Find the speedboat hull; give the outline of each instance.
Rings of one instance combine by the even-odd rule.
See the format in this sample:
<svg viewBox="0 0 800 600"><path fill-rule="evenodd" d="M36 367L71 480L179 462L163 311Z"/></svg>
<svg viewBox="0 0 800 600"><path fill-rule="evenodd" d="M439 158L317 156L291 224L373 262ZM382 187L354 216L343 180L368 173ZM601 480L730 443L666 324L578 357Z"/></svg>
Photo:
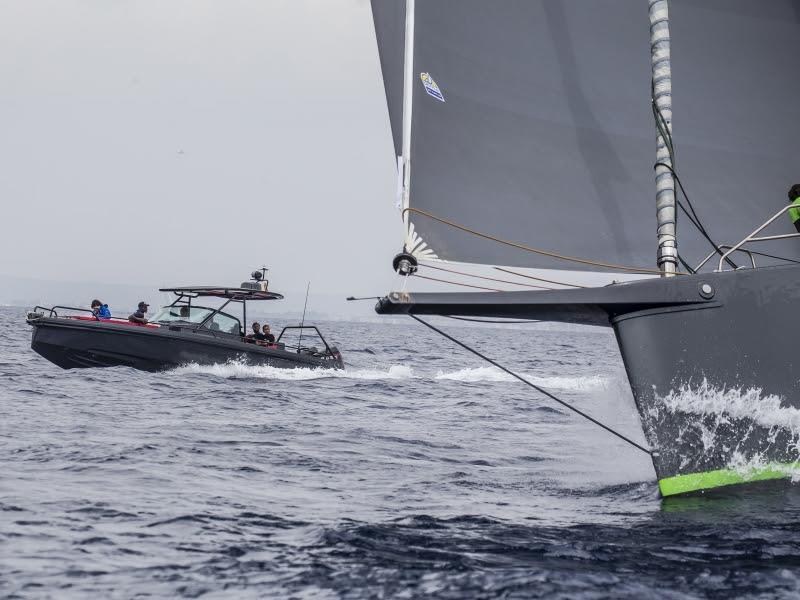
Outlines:
<svg viewBox="0 0 800 600"><path fill-rule="evenodd" d="M192 328L170 327L149 327L123 322L84 320L55 317L39 317L28 321L33 328L31 348L51 362L65 369L98 367L127 366L146 371L161 371L192 363L210 364L240 361L250 364L274 366L280 368L343 368L341 357L325 357L274 347L265 347L243 342L239 336Z"/></svg>

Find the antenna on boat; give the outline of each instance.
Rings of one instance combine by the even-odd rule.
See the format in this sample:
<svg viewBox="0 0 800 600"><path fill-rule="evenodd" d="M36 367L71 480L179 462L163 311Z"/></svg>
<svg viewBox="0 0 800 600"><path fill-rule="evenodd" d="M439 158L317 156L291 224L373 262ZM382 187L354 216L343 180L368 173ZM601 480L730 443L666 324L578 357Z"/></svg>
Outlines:
<svg viewBox="0 0 800 600"><path fill-rule="evenodd" d="M304 324L306 313L308 299L310 287L310 280L307 285L307 288L305 300L303 313L301 323L300 333L298 343L298 351L300 350L301 344Z"/></svg>

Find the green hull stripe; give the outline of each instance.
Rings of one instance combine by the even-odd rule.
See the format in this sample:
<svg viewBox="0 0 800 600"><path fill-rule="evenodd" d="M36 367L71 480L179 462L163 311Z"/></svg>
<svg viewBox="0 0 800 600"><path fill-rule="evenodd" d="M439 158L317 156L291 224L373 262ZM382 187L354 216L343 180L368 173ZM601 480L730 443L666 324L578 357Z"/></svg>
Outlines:
<svg viewBox="0 0 800 600"><path fill-rule="evenodd" d="M794 474L798 473L798 463L773 463L765 466L744 470L726 469L672 476L659 480L659 486L662 496L667 496L737 484L785 478L789 478Z"/></svg>

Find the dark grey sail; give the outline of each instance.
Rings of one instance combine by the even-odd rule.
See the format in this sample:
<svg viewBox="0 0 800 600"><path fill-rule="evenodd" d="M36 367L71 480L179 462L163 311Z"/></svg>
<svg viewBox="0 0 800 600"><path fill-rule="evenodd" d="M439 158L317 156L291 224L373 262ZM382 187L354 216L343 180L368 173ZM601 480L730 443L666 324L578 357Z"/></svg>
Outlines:
<svg viewBox="0 0 800 600"><path fill-rule="evenodd" d="M650 72L647 1L643 0L501 0L427 0L416 2L410 207L500 238L574 257L645 268L654 268L654 121L650 106ZM799 2L790 0L759 2L752 0L672 0L670 14L673 33L674 112L676 168L710 234L720 244L734 244L786 203L786 184L800 172L800 123L796 108L800 90L800 55L797 51ZM417 234L441 260L563 269L596 268L519 250L477 237L413 212L409 216ZM396 153L400 155L402 130L404 3L397 0L372 0L372 4ZM679 222L679 252L691 264L696 264L713 249L685 219ZM757 250L800 259L800 244L760 244ZM784 218L769 233L786 233L793 229ZM421 81L425 73L440 91L440 97Z"/></svg>

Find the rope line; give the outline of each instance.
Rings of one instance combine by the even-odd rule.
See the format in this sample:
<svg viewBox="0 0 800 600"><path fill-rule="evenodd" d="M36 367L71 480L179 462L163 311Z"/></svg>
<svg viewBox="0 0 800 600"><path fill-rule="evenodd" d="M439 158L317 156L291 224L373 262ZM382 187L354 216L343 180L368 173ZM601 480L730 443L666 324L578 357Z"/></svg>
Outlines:
<svg viewBox="0 0 800 600"><path fill-rule="evenodd" d="M489 277L455 270L423 263L421 266L432 269L439 270L455 274L491 281L504 283L531 288L551 290L555 288L543 286L523 283Z"/></svg>
<svg viewBox="0 0 800 600"><path fill-rule="evenodd" d="M490 235L440 217L423 210L411 207L407 207L402 211L404 219L409 211L424 216L441 223L482 238L525 251L565 261L614 270L645 274L662 274L661 270L627 266L593 260L574 257L536 248Z"/></svg>
<svg viewBox="0 0 800 600"><path fill-rule="evenodd" d="M561 282L556 281L530 275L521 273L511 270L500 267L493 267L497 270L518 276L544 282L565 286L576 288L587 288L587 286L569 283ZM546 288L549 289L554 289L552 288Z"/></svg>
<svg viewBox="0 0 800 600"><path fill-rule="evenodd" d="M652 455L652 451L648 449L587 414L555 396L546 390L534 384L490 358L484 355L462 342L413 314L409 313L410 317L442 336L468 351L472 353L506 373L563 406L598 426L646 454Z"/></svg>

